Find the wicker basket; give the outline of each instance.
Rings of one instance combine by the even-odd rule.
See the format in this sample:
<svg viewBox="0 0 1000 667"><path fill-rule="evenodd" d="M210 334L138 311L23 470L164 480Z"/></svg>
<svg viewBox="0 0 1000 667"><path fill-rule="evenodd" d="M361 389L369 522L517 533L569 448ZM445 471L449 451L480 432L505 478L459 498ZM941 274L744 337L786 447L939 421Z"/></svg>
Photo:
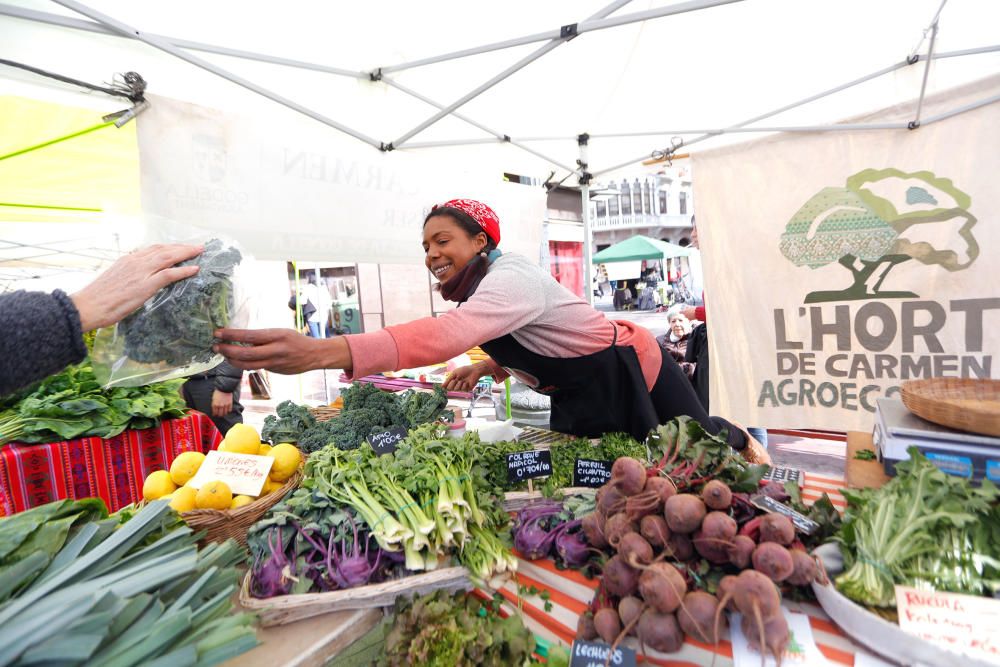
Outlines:
<svg viewBox="0 0 1000 667"><path fill-rule="evenodd" d="M323 422L328 421L340 415L342 411L340 407L328 406L321 406L317 407L309 408L309 411L318 422Z"/></svg>
<svg viewBox="0 0 1000 667"><path fill-rule="evenodd" d="M303 473L301 468L277 491L267 494L244 506L233 510L197 509L182 513L182 517L189 526L197 531L207 531L203 542L222 542L231 537L246 549L247 543L247 535L250 527L272 507L278 503L286 494L296 488L301 480Z"/></svg>
<svg viewBox="0 0 1000 667"><path fill-rule="evenodd" d="M472 587L468 570L463 567L448 567L381 583L339 591L288 595L262 599L253 597L250 591L251 572L247 572L243 580L239 596L240 605L257 612L262 627L281 625L323 614L346 610L391 606L399 596L422 595L441 589L468 589Z"/></svg>
<svg viewBox="0 0 1000 667"><path fill-rule="evenodd" d="M951 428L981 434L1000 436L1000 380L948 378L932 378L904 382L901 386L902 401L910 411L923 419Z"/></svg>

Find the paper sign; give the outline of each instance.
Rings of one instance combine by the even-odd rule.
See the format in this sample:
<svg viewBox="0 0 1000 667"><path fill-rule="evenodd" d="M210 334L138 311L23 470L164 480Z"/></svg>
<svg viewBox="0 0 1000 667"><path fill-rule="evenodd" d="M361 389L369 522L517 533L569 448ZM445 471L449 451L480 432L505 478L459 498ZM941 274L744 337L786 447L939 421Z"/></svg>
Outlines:
<svg viewBox="0 0 1000 667"><path fill-rule="evenodd" d="M598 488L602 486L611 479L611 472L612 462L600 460L576 459L573 478L573 486L582 487Z"/></svg>
<svg viewBox="0 0 1000 667"><path fill-rule="evenodd" d="M514 483L540 477L550 476L552 473L551 452L547 450L531 450L506 455L508 478L508 483Z"/></svg>
<svg viewBox="0 0 1000 667"><path fill-rule="evenodd" d="M1000 601L990 598L957 594L923 591L903 586L896 586L895 591L900 629L950 650L962 653L1000 665Z"/></svg>
<svg viewBox="0 0 1000 667"><path fill-rule="evenodd" d="M790 640L781 660L782 665L830 666L831 664L820 651L814 639L808 615L790 612L782 606L781 610L789 626ZM742 615L730 612L730 633L732 642L734 667L761 667L761 654L751 647L741 628ZM769 652L765 662L766 667L776 667L777 662Z"/></svg>
<svg viewBox="0 0 1000 667"><path fill-rule="evenodd" d="M635 667L637 659L635 650L622 646L617 647L609 662L608 657L612 646L602 642L592 641L574 641L571 651L570 667L603 667L608 664L618 667Z"/></svg>
<svg viewBox="0 0 1000 667"><path fill-rule="evenodd" d="M214 451L207 452L206 458L190 483L194 488L199 489L209 482L220 481L228 485L233 495L242 495L255 496L259 495L275 460L273 457Z"/></svg>
<svg viewBox="0 0 1000 667"><path fill-rule="evenodd" d="M407 429L403 427L393 427L386 431L372 435L368 437L368 443L377 454L382 455L389 454L394 452L397 444L407 437Z"/></svg>

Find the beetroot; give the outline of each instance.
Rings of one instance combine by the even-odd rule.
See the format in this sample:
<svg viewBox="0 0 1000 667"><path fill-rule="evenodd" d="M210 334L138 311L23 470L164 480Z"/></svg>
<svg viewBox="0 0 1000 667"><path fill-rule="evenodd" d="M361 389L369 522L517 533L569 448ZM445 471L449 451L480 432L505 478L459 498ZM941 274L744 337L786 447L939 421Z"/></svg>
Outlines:
<svg viewBox="0 0 1000 667"><path fill-rule="evenodd" d="M663 502L655 491L644 491L641 493L628 497L626 501L625 512L630 519L634 521L639 521L644 517L650 515L659 514L663 508Z"/></svg>
<svg viewBox="0 0 1000 667"><path fill-rule="evenodd" d="M687 534L695 532L700 526L707 512L704 502L697 496L690 494L678 494L668 499L665 504L664 515L668 526L672 532Z"/></svg>
<svg viewBox="0 0 1000 667"><path fill-rule="evenodd" d="M597 508L606 518L624 510L625 504L625 496L615 487L608 483L599 489L599 497L597 500Z"/></svg>
<svg viewBox="0 0 1000 667"><path fill-rule="evenodd" d="M805 586L810 584L817 578L817 568L816 563L813 557L801 550L794 549L789 552L793 562L793 573L789 575L785 581L790 584L797 586Z"/></svg>
<svg viewBox="0 0 1000 667"><path fill-rule="evenodd" d="M754 569L762 573L775 582L780 582L788 578L794 572L794 562L788 550L784 547L774 542L763 542L756 547L752 555L752 561Z"/></svg>
<svg viewBox="0 0 1000 667"><path fill-rule="evenodd" d="M711 594L701 591L694 591L686 594L681 607L677 612L677 618L680 626L686 634L704 643L711 644L717 644L718 638L714 629L714 619L719 600Z"/></svg>
<svg viewBox="0 0 1000 667"><path fill-rule="evenodd" d="M667 542L667 549L672 557L679 561L687 561L692 559L696 552L689 536L681 533L671 533Z"/></svg>
<svg viewBox="0 0 1000 667"><path fill-rule="evenodd" d="M665 547L670 536L669 529L664 518L658 515L652 515L643 517L640 523L640 534L655 548L661 549Z"/></svg>
<svg viewBox="0 0 1000 667"><path fill-rule="evenodd" d="M582 528L588 542L592 547L601 548L608 546L608 543L604 533L604 519L598 512L593 512L582 517Z"/></svg>
<svg viewBox="0 0 1000 667"><path fill-rule="evenodd" d="M676 567L667 563L659 562L651 565L644 570L639 578L639 592L643 600L655 610L662 613L670 613L676 610L680 605L683 597L687 590L687 583Z"/></svg>
<svg viewBox="0 0 1000 667"><path fill-rule="evenodd" d="M794 526L789 518L785 516L777 514L767 514L762 519L760 523L760 535L759 542L774 542L784 546L790 545L795 539L795 531Z"/></svg>
<svg viewBox="0 0 1000 667"><path fill-rule="evenodd" d="M745 535L736 535L731 541L727 549L730 563L741 570L747 569L750 565L753 551L757 546L751 538Z"/></svg>
<svg viewBox="0 0 1000 667"><path fill-rule="evenodd" d="M635 532L628 532L621 539L618 546L618 555L622 557L628 564L634 567L639 567L650 563L653 558L653 550L651 546L642 536Z"/></svg>
<svg viewBox="0 0 1000 667"><path fill-rule="evenodd" d="M641 492L645 485L647 477L644 464L635 458L627 457L619 457L612 466L611 475L611 484L625 496L632 496Z"/></svg>
<svg viewBox="0 0 1000 667"><path fill-rule="evenodd" d="M587 641L592 640L598 637L597 631L594 625L594 616L592 612L588 610L579 616L577 628L576 638Z"/></svg>
<svg viewBox="0 0 1000 667"><path fill-rule="evenodd" d="M617 548L622 537L629 532L636 532L638 529L638 524L632 522L624 512L609 517L606 521L604 527L604 534L609 544L613 547Z"/></svg>
<svg viewBox="0 0 1000 667"><path fill-rule="evenodd" d="M691 541L698 554L713 564L726 564L730 562L728 550L730 543L727 541L711 537L702 529L693 534Z"/></svg>
<svg viewBox="0 0 1000 667"><path fill-rule="evenodd" d="M624 627L633 626L634 632L634 626L633 621L643 612L643 601L634 596L626 596L619 601L618 608L619 616Z"/></svg>
<svg viewBox="0 0 1000 667"><path fill-rule="evenodd" d="M727 542L736 536L738 528L735 520L722 511L712 511L707 514L701 524L701 530L706 536Z"/></svg>
<svg viewBox="0 0 1000 667"><path fill-rule="evenodd" d="M655 476L647 479L644 491L655 491L659 496L662 502L666 502L671 497L677 494L677 489L673 482L668 478L664 477Z"/></svg>
<svg viewBox="0 0 1000 667"><path fill-rule="evenodd" d="M732 501L732 492L726 484L718 480L713 480L708 482L702 490L701 497L707 507L714 510L726 510L730 505Z"/></svg>
<svg viewBox="0 0 1000 667"><path fill-rule="evenodd" d="M736 609L733 599L733 595L734 587L737 581L738 577L734 575L725 575L719 582L717 590L717 597L722 605L722 600L726 600L725 608L729 610L735 611Z"/></svg>
<svg viewBox="0 0 1000 667"><path fill-rule="evenodd" d="M762 654L762 659L768 653L774 656L780 666L780 659L790 642L790 633L787 622L783 614L779 612L775 615L765 618L757 619L755 617L744 615L741 621L741 629L748 640L749 646ZM761 649L761 639L766 646L766 650Z"/></svg>
<svg viewBox="0 0 1000 667"><path fill-rule="evenodd" d="M621 556L617 555L609 559L604 566L602 576L602 583L606 591L611 595L619 598L633 594L637 588L639 577L639 572L628 564Z"/></svg>
<svg viewBox="0 0 1000 667"><path fill-rule="evenodd" d="M614 608L606 607L597 611L594 616L594 626L598 635L605 643L612 644L621 632L621 621L617 612Z"/></svg>
<svg viewBox="0 0 1000 667"><path fill-rule="evenodd" d="M648 609L641 614L638 624L637 634L642 644L658 652L670 653L679 651L684 644L684 636L676 618L673 613L661 613Z"/></svg>
<svg viewBox="0 0 1000 667"><path fill-rule="evenodd" d="M769 617L780 613L780 595L774 583L765 575L755 570L744 570L736 579L733 589L733 597L737 610L745 616L755 613L754 608L758 608L762 617Z"/></svg>

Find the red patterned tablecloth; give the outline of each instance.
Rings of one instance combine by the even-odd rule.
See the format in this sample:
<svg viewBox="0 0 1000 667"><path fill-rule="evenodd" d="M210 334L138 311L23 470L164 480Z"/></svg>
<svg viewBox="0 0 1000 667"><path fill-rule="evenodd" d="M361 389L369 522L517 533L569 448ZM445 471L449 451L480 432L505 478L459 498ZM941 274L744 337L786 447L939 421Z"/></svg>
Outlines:
<svg viewBox="0 0 1000 667"><path fill-rule="evenodd" d="M223 437L206 415L192 411L186 417L162 422L157 428L127 431L107 440L95 437L43 444L11 444L0 448L0 516L11 514L63 498L101 497L112 512L140 499L143 479L154 470L166 469L179 454L188 451L206 452L217 447Z"/></svg>

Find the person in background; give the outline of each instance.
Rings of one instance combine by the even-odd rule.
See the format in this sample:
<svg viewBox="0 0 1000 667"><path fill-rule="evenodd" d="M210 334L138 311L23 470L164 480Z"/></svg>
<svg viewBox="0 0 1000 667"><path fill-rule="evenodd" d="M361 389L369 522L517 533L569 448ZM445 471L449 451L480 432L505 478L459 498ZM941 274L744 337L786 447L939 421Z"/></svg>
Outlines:
<svg viewBox="0 0 1000 667"><path fill-rule="evenodd" d="M684 315L682 306L673 306L667 313L667 317L670 327L668 332L656 338L663 349L667 351L679 364L689 380L693 378L696 363L686 361L686 352L694 324Z"/></svg>
<svg viewBox="0 0 1000 667"><path fill-rule="evenodd" d="M439 280L441 297L461 305L437 317L427 317L369 333L343 336L327 340L313 340L288 330L219 330L215 335L224 342L214 347L235 366L246 369L264 368L285 374L321 368L345 369L350 377L444 362L478 345L490 358L452 371L443 386L450 391L470 391L485 374L499 382L511 375L551 398L551 429L587 438L621 430L643 440L652 428L679 415L689 415L713 435L725 429L729 444L750 460L766 461L745 433L725 420L707 415L677 363L660 348L650 331L629 321L611 321L526 257L500 252L500 221L493 209L473 199L456 199L432 208L423 223L423 246L427 269Z"/></svg>
<svg viewBox="0 0 1000 667"><path fill-rule="evenodd" d="M315 273L309 273L308 282L303 291L308 301L312 303L315 309L307 318L310 335L314 338L325 338L325 330L328 317L329 306L329 296L325 287L317 284L317 278Z"/></svg>
<svg viewBox="0 0 1000 667"><path fill-rule="evenodd" d="M698 306L687 307L683 312L688 319L700 320L704 323L695 329L687 350L685 361L695 365L692 380L700 400L707 411L709 410L710 389L709 372L709 352L707 318L704 295L701 293L702 305ZM697 280L701 281L701 261L700 248L697 228L694 217L692 217L692 226L691 247L695 250L689 258L697 257L696 266L698 270ZM768 444L767 429L760 427L748 427L746 431L766 449ZM693 273L696 264L692 264Z"/></svg>
<svg viewBox="0 0 1000 667"><path fill-rule="evenodd" d="M180 262L194 258L202 252L202 246L179 244L148 246L121 257L83 289L71 295L59 290L50 293L19 290L0 296L0 397L60 371L67 366L81 361L89 354L83 338L85 332L115 324L138 308L159 290L172 283L192 276L199 270L198 266L174 266Z"/></svg>
<svg viewBox="0 0 1000 667"><path fill-rule="evenodd" d="M224 361L217 366L203 373L188 377L182 388L182 394L187 406L209 416L223 436L236 424L243 422L242 413L244 408L240 402L243 371Z"/></svg>

